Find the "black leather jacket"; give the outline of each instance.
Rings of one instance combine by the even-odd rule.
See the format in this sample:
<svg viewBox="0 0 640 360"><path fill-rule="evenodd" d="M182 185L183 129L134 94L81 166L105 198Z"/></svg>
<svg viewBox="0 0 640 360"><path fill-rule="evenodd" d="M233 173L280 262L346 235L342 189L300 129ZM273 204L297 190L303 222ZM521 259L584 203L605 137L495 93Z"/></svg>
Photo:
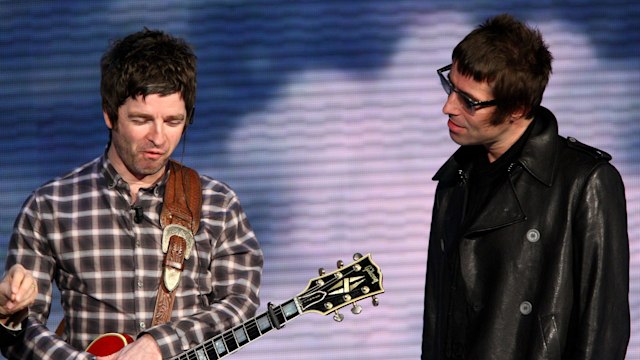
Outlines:
<svg viewBox="0 0 640 360"><path fill-rule="evenodd" d="M460 238L455 255L447 254L445 246L457 230L450 220L463 208L466 188L465 178L470 164L458 163L453 155L433 177L438 181L429 241L422 353L423 359L555 359L624 359L629 338L630 320L628 296L629 286L629 252L624 185L618 172L608 161L612 158L602 151L584 145L572 138L559 137L555 116L548 110L541 107L536 111L534 126L518 160L509 168L509 181L504 183ZM463 330L445 326L456 311L464 311L469 321ZM462 286L465 309L455 309L447 299L456 286ZM445 265L460 273L459 282L443 281Z"/></svg>

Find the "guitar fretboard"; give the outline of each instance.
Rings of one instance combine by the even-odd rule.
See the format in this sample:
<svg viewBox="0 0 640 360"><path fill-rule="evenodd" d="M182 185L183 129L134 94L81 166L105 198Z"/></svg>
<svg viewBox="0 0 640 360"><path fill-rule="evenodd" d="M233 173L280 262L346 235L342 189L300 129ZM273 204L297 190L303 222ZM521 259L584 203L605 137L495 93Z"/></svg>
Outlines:
<svg viewBox="0 0 640 360"><path fill-rule="evenodd" d="M292 319L300 315L300 314L294 298L282 304L272 308L275 321L271 319L269 311L263 313L235 327L220 334L171 359L173 360L211 360L220 359L230 354L274 329L285 324Z"/></svg>

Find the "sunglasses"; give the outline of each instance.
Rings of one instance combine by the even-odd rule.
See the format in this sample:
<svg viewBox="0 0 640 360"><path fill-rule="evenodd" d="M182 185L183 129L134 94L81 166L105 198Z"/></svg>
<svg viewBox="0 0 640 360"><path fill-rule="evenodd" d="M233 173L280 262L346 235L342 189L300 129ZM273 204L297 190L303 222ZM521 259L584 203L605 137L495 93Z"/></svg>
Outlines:
<svg viewBox="0 0 640 360"><path fill-rule="evenodd" d="M449 79L449 73L452 67L452 63L437 70L442 86L447 95L451 95L452 92L455 92L461 99L466 111L473 115L476 109L491 106L497 105L497 100L479 101L473 99L469 96L463 92L459 90L453 85Z"/></svg>

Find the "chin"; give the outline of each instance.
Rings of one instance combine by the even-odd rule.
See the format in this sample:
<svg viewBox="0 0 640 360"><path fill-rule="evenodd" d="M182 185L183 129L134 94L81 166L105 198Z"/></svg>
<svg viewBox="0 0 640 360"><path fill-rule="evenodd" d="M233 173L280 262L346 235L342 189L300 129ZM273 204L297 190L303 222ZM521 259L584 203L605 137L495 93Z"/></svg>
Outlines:
<svg viewBox="0 0 640 360"><path fill-rule="evenodd" d="M464 139L454 133L450 131L449 134L452 141L459 145L463 146L464 145L469 145Z"/></svg>
<svg viewBox="0 0 640 360"><path fill-rule="evenodd" d="M165 161L162 165L154 166L147 166L139 167L137 168L137 172L141 175L145 176L149 176L157 174L161 172L165 169L166 162Z"/></svg>

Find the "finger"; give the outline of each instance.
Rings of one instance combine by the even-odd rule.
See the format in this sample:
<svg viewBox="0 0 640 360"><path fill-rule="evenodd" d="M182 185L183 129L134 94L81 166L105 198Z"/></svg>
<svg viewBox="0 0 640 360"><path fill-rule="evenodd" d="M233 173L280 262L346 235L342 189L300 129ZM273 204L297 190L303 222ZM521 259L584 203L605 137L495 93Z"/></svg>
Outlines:
<svg viewBox="0 0 640 360"><path fill-rule="evenodd" d="M29 292L27 297L26 295L25 299L26 305L30 305L34 303L37 297L38 293L38 289L37 282L32 278Z"/></svg>
<svg viewBox="0 0 640 360"><path fill-rule="evenodd" d="M2 304L6 302L10 299L11 295L11 290L10 286L7 282L3 281L1 282L0 283L0 304Z"/></svg>
<svg viewBox="0 0 640 360"><path fill-rule="evenodd" d="M16 298L17 306L21 308L27 307L34 302L37 296L37 283L32 277L24 281Z"/></svg>
<svg viewBox="0 0 640 360"><path fill-rule="evenodd" d="M9 311L12 307L16 306L15 305L12 300L13 295L11 291L10 285L7 281L3 281L1 282L0 283L0 307L3 307L4 309L0 309L0 312L4 312L4 310Z"/></svg>
<svg viewBox="0 0 640 360"><path fill-rule="evenodd" d="M16 293L16 297L15 300L19 302L24 299L31 295L34 289L34 282L30 275L26 274L22 274L21 279L18 283L17 279L14 283L18 286Z"/></svg>
<svg viewBox="0 0 640 360"><path fill-rule="evenodd" d="M110 355L104 356L99 356L95 358L98 360L113 360L117 359L119 355L122 351L123 350L120 350Z"/></svg>
<svg viewBox="0 0 640 360"><path fill-rule="evenodd" d="M34 296L34 293L37 289L37 285L35 280L32 276L31 273L20 266L13 274L12 283L12 301L20 302L26 299L29 299Z"/></svg>
<svg viewBox="0 0 640 360"><path fill-rule="evenodd" d="M16 264L10 269L11 283L11 288L13 293L18 293L26 278L31 276L29 272L25 268L18 264Z"/></svg>
<svg viewBox="0 0 640 360"><path fill-rule="evenodd" d="M0 315L5 315L13 313L16 305L15 302L11 301L11 299L3 294L3 295L0 296Z"/></svg>

